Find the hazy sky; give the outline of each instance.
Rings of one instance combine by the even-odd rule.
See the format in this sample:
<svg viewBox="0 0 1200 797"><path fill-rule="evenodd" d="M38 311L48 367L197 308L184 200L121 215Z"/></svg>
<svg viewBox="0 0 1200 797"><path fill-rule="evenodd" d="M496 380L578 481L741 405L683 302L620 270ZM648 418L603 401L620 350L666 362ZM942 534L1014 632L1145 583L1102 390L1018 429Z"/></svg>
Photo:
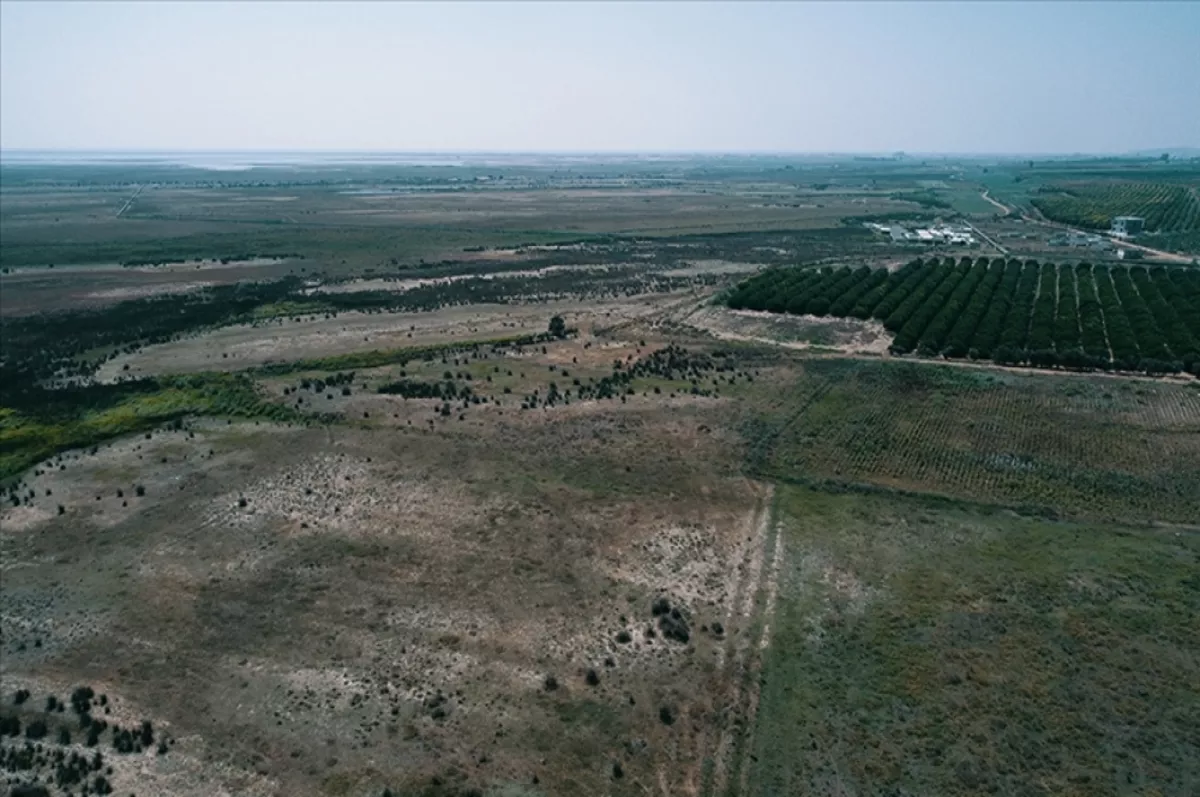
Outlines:
<svg viewBox="0 0 1200 797"><path fill-rule="evenodd" d="M1113 152L1172 146L1200 146L1200 3L798 3L402 3L65 3L0 1L0 148L305 149L478 150Z"/></svg>

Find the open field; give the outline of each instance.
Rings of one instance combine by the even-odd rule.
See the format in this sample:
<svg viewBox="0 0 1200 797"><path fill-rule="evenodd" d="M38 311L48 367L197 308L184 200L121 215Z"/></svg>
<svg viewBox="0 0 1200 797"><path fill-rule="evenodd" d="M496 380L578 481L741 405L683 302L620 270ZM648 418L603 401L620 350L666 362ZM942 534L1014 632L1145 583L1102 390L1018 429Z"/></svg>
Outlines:
<svg viewBox="0 0 1200 797"><path fill-rule="evenodd" d="M340 355L360 351L383 350L534 334L545 331L552 315L562 315L574 326L590 328L612 322L613 317L625 320L660 311L679 302L699 301L691 292L650 295L605 303L576 301L507 305L467 305L433 313L342 313L335 318L307 317L297 320L285 317L266 324L226 326L200 335L155 345L107 361L96 374L101 381L112 381L127 374L182 373L215 370L237 370L279 362Z"/></svg>
<svg viewBox="0 0 1200 797"><path fill-rule="evenodd" d="M722 166L713 172L668 165L638 176L634 164L615 164L591 174L545 167L528 171L485 168L433 173L426 169L361 169L306 177L291 170L256 169L255 179L217 178L200 170L155 170L139 182L136 168L122 182L84 167L60 167L54 179L43 174L45 167L8 164L0 193L0 232L5 240L0 266L19 267L90 263L155 263L210 258L301 255L336 273L361 273L364 269L442 261L478 250L564 242L607 235L663 236L835 228L847 217L910 213L921 206L868 182L834 186L775 167L753 166L739 173Z"/></svg>
<svg viewBox="0 0 1200 797"><path fill-rule="evenodd" d="M689 790L701 781L700 760L721 755L723 724L707 719L746 663L752 622L746 602L761 580L768 489L742 477L728 400L684 395L685 379L647 375L630 383L636 394L521 411L527 393L548 397L547 382L611 373L615 358L637 358L642 345L572 340L464 361L407 364L408 378L433 380L447 367L502 402L438 413L438 402L374 393L395 372L389 365L355 374L349 395L310 399L346 421L327 428L202 421L55 457L21 481L36 497L3 510L5 690L66 692L83 679L130 717L147 720L177 743L142 774L118 767L112 782L166 793L365 793L388 786L409 794L433 784L520 785L537 794ZM105 533L104 553L77 557L56 553L68 538L82 540ZM264 381L268 395L307 378L303 372ZM650 605L663 596L680 615L667 623ZM47 580L78 585L66 592L43 593ZM38 712L18 711L26 725Z"/></svg>
<svg viewBox="0 0 1200 797"><path fill-rule="evenodd" d="M1189 621L1200 609L1196 575L1200 562L1200 537L1171 531L1046 521L954 503L781 487L776 510L784 554L758 717L742 791L746 795L882 793L921 794L1188 795L1200 780L1197 746L1200 635Z"/></svg>
<svg viewBox="0 0 1200 797"><path fill-rule="evenodd" d="M704 737L699 719L717 692L722 639L699 629L720 620L732 635L742 631L725 562L737 559L755 527L756 491L723 464L716 444L694 430L711 416L676 412L665 426L651 414L628 412L469 436L414 432L294 431L270 426L204 429L116 446L31 483L70 505L63 517L10 510L5 517L5 692L64 693L86 681L125 711L178 741L168 754L112 776L119 788L146 793L377 793L387 785L407 795L436 782L525 786L531 794L594 793L612 780L613 761L622 761L629 790L663 781L682 789ZM694 626L687 644L657 635L651 602L666 595ZM97 555L64 555L62 543L100 534L108 541ZM627 469L624 486L593 482L599 473ZM638 433L638 445L595 438L619 430ZM574 449L568 462L545 459L544 452L566 445ZM668 453L684 441L701 465ZM119 485L131 496L135 481L146 486L146 497L117 498ZM659 721L663 706L678 714L676 727ZM47 579L73 586L46 593Z"/></svg>
<svg viewBox="0 0 1200 797"><path fill-rule="evenodd" d="M264 259L223 264L219 261L209 261L129 268L118 266L82 266L47 269L23 269L2 277L3 292L0 296L0 315L16 315L102 307L131 299L189 292L221 284L232 284L245 279L275 279L299 272L300 265L286 260Z"/></svg>
<svg viewBox="0 0 1200 797"><path fill-rule="evenodd" d="M1195 524L1200 503L1200 392L1194 384L1139 382L1087 376L1049 377L897 362L825 359L805 362L801 370L781 372L775 385L779 398L748 424L754 472L762 477L786 480L847 482L980 501L1045 514L1101 520L1136 521L1146 519Z"/></svg>
<svg viewBox="0 0 1200 797"><path fill-rule="evenodd" d="M180 167L3 167L0 388L0 789L37 780L52 794L227 795L350 797L556 797L560 795L1099 795L1189 797L1200 782L1199 638L1190 621L1200 610L1200 382L1188 374L1126 373L1123 368L1186 359L1196 310L1192 271L994 258L921 262L861 226L878 211L1005 222L979 192L997 178L980 162L747 158L618 163L585 160L460 166L355 166L221 174ZM989 325L1023 356L968 356ZM1062 179L1033 167L1006 164L1006 178ZM1095 372L1041 354L1096 356Z"/></svg>

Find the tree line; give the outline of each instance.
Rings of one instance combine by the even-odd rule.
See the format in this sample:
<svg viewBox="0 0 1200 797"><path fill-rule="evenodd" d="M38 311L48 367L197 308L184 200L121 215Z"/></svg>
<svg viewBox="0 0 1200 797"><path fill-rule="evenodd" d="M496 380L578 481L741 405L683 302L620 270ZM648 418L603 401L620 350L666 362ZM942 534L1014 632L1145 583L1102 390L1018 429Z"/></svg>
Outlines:
<svg viewBox="0 0 1200 797"><path fill-rule="evenodd" d="M867 268L774 268L744 281L728 294L725 301L732 309L873 319L893 334L892 353L994 360L999 363L1082 369L1111 369L1162 373L1186 371L1200 375L1200 270L1188 268L1066 265L1028 261L964 257L912 261L896 271Z"/></svg>

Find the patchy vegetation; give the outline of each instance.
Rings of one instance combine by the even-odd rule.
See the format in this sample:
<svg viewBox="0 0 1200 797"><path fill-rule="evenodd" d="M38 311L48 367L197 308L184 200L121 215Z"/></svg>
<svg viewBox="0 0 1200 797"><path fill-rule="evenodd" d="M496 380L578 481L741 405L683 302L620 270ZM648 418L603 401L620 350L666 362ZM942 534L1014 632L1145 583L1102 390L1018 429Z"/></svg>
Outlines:
<svg viewBox="0 0 1200 797"><path fill-rule="evenodd" d="M815 484L830 482L933 493L1015 507L1037 514L1136 522L1148 519L1193 523L1200 503L1200 391L1186 385L1115 381L1105 377L998 376L949 366L829 360L804 364L802 373L777 386L781 398L749 416L744 425L751 470L762 477Z"/></svg>
<svg viewBox="0 0 1200 797"><path fill-rule="evenodd" d="M91 446L119 436L145 431L169 423L179 424L188 416L210 415L280 421L295 421L303 419L284 406L264 400L259 394L253 381L246 375L206 374L181 377L160 377L107 385L68 386L55 390L40 389L19 393L10 406L0 408L0 481L19 474L32 465L62 451Z"/></svg>
<svg viewBox="0 0 1200 797"><path fill-rule="evenodd" d="M1190 621L1200 609L1200 541L1192 534L1056 523L910 498L786 488L779 493L778 511L786 552L747 775L746 795L873 791L920 794L1185 794L1200 778L1194 729L1200 724L1200 705L1193 697L1200 643Z"/></svg>
<svg viewBox="0 0 1200 797"><path fill-rule="evenodd" d="M102 168L4 170L1 262L5 264L0 373L0 770L13 794L437 795L897 793L1180 794L1197 778L1194 707L1196 520L1200 491L1200 382L1119 375L1190 367L1198 340L1194 271L977 257L912 261L861 221L998 213L980 193L985 184L1015 216L1039 182L1070 182L1038 165L931 164L899 156L826 163L771 157L496 167L355 167L223 174L128 165L124 184ZM294 252L288 261L117 266L173 258L244 252ZM1033 373L987 366L989 361L1111 373ZM1166 165L1127 167L1133 180L1168 183ZM891 352L977 361L938 364L886 357ZM93 213L120 213L120 235Z"/></svg>
<svg viewBox="0 0 1200 797"><path fill-rule="evenodd" d="M72 794L78 788L80 794L105 795L113 793L111 778L114 771L107 756L166 755L174 743L174 739L156 733L150 720L143 720L135 727L124 728L103 718L110 712L108 696L98 694L89 686L79 686L70 695L70 713L66 713L67 705L54 694L46 698L44 711L39 712L26 704L28 690L18 690L10 705L0 705L0 768L9 773L8 784L12 795ZM81 740L72 746L72 734L78 734ZM25 742L20 742L23 726Z"/></svg>

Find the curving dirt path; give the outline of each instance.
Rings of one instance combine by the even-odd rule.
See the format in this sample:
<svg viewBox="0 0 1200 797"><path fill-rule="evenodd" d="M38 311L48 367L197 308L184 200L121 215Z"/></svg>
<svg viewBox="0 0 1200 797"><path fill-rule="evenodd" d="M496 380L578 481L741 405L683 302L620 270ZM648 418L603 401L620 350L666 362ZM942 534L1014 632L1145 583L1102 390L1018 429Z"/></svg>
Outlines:
<svg viewBox="0 0 1200 797"><path fill-rule="evenodd" d="M984 190L981 194L981 198L998 208L1002 213L1003 216L1007 216L1011 214L1011 208L990 197L988 190Z"/></svg>

